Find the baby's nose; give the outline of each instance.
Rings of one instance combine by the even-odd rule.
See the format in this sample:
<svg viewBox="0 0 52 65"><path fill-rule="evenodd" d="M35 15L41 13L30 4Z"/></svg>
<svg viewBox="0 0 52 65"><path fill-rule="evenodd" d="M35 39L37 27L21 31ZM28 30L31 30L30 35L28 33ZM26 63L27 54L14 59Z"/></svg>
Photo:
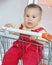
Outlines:
<svg viewBox="0 0 52 65"><path fill-rule="evenodd" d="M33 18L29 17L29 21L32 21L32 19Z"/></svg>

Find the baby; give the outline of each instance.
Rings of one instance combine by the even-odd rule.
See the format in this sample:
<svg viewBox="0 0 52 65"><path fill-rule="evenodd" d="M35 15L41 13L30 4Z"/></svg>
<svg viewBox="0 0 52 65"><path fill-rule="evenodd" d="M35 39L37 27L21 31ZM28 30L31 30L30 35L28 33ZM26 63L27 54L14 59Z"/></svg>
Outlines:
<svg viewBox="0 0 52 65"><path fill-rule="evenodd" d="M2 65L18 65L19 58L20 59L22 59L23 63L23 65L39 65L39 62L40 64L42 57L43 59L43 52L42 54L43 46L42 42L40 42L36 40L37 38L37 36L32 36L24 34L20 34L19 39L13 42L13 46L5 53L2 63ZM30 4L26 6L24 12L24 23L19 26L19 30L20 29L36 32L41 33L45 33L46 35L46 33L45 29L41 26L40 27L40 22L42 14L42 8L38 5L34 4ZM11 26L11 24L7 24L4 26L9 27ZM44 37L44 35L41 36ZM39 43L40 46L38 46ZM15 32L14 31L14 33L15 33ZM23 40L23 41L22 42L22 40ZM37 52L37 50L38 50L38 51Z"/></svg>

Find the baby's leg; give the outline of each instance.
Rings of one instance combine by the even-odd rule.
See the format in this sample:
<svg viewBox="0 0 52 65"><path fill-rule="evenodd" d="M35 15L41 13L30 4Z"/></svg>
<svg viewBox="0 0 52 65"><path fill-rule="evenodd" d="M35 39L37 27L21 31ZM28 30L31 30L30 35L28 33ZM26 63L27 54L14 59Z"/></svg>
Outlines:
<svg viewBox="0 0 52 65"><path fill-rule="evenodd" d="M25 53L24 54L22 60L23 58L23 65L38 65L40 61L40 59L39 61L40 56L39 59L37 55L40 55L35 52L31 50L29 50Z"/></svg>
<svg viewBox="0 0 52 65"><path fill-rule="evenodd" d="M2 63L2 65L17 65L20 57L20 48L18 47L19 48L12 46L14 47L11 47L8 51L7 53L6 51L6 55L5 53Z"/></svg>

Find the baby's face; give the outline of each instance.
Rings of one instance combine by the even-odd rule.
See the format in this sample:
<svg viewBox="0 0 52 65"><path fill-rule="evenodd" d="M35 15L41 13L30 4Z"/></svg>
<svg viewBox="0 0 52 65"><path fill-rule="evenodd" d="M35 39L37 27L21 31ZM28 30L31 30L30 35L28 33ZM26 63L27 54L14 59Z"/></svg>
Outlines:
<svg viewBox="0 0 52 65"><path fill-rule="evenodd" d="M39 22L41 18L40 12L38 8L27 8L24 14L24 25L28 28L33 28L38 25Z"/></svg>

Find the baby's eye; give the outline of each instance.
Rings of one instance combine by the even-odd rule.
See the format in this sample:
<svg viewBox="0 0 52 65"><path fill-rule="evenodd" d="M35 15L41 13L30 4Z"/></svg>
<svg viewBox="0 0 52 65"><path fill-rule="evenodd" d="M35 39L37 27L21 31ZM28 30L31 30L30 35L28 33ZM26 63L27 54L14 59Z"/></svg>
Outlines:
<svg viewBox="0 0 52 65"><path fill-rule="evenodd" d="M32 18L37 18L34 16L32 16Z"/></svg>
<svg viewBox="0 0 52 65"><path fill-rule="evenodd" d="M28 17L29 17L29 15L25 15Z"/></svg>

